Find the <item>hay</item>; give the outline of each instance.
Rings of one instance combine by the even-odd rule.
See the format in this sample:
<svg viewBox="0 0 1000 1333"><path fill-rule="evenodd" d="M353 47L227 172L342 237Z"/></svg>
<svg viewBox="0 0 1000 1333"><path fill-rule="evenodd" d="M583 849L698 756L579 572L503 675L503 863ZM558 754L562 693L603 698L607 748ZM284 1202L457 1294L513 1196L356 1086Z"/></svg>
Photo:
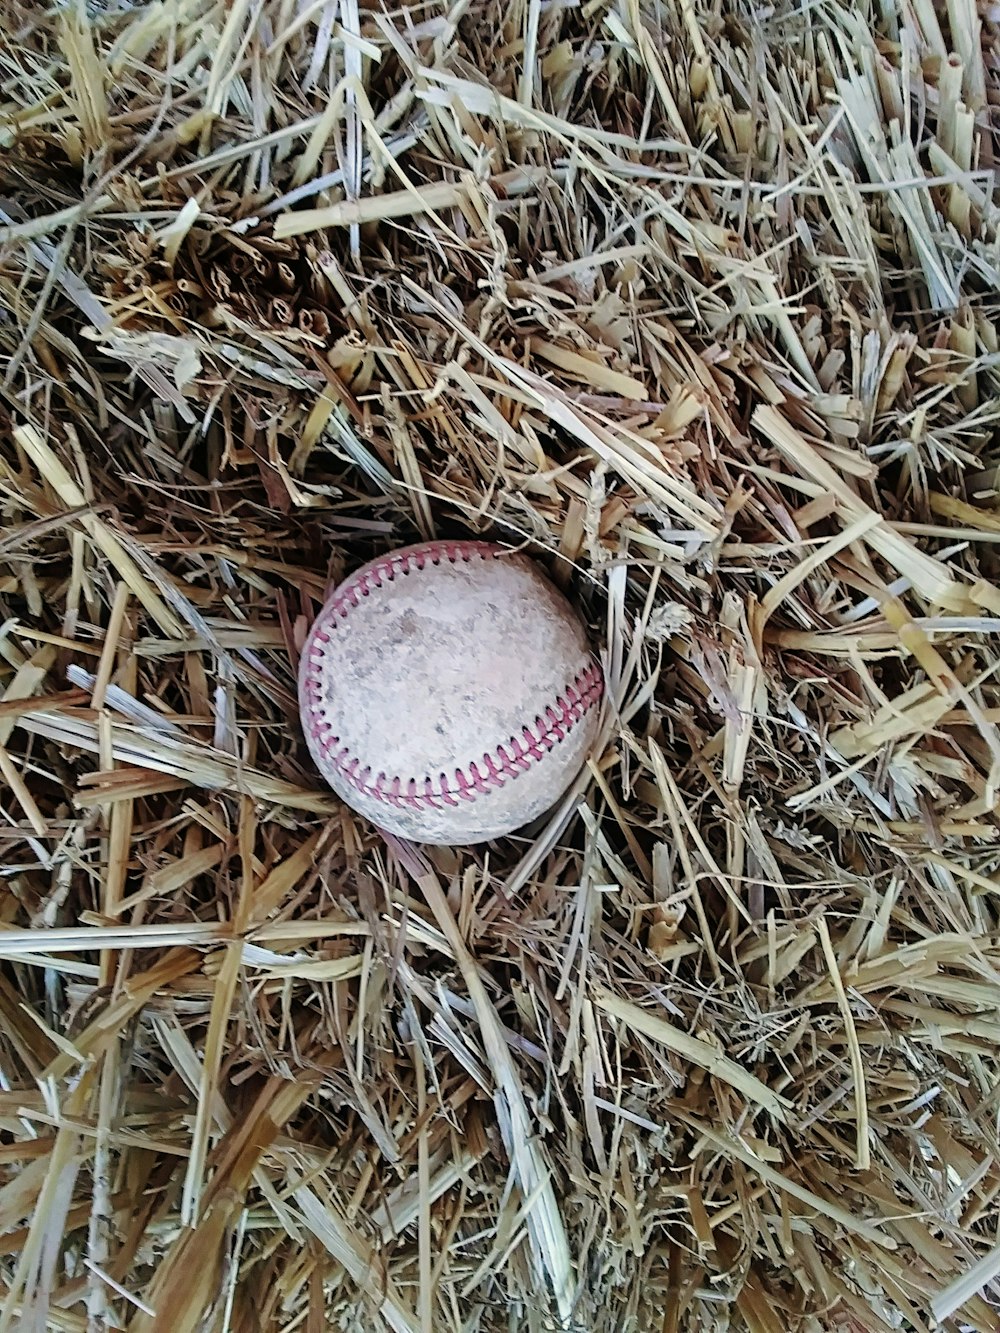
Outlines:
<svg viewBox="0 0 1000 1333"><path fill-rule="evenodd" d="M999 1321L1000 715L998 204L994 170L1000 13L973 0L754 5L738 0L361 8L352 0L183 0L35 5L6 0L0 32L0 865L0 1333L318 1330L837 1333L996 1329ZM396 543L461 532L524 546L549 567L589 620L610 684L604 744L551 819L494 847L424 850L381 838L322 789L300 741L294 690L297 648L330 580Z"/></svg>

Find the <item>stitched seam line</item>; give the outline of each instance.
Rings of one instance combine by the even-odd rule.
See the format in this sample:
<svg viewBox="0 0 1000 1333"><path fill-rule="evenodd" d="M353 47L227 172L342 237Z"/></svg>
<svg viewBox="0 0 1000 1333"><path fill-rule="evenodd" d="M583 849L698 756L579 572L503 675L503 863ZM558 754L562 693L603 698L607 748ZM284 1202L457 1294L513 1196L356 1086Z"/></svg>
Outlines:
<svg viewBox="0 0 1000 1333"><path fill-rule="evenodd" d="M427 542L408 551L387 556L361 571L339 589L334 599L326 609L328 618L335 616L342 620L371 592L414 570L421 571L429 564L438 565L443 557L452 563L468 562L476 558L488 559L497 558L500 552L486 543L457 541L449 542ZM314 641L326 642L322 631L315 635Z"/></svg>
<svg viewBox="0 0 1000 1333"><path fill-rule="evenodd" d="M582 717L597 705L603 693L603 682L598 667L591 665L579 674L571 685L535 719L534 727L525 725L520 733L466 766L455 770L453 784L443 772L436 780L430 776L405 778L380 771L376 773L334 735L332 724L314 715L322 711L318 683L311 679L310 717L307 726L316 745L333 767L359 794L402 809L420 810L459 806L500 789L541 760L548 751L565 738Z"/></svg>
<svg viewBox="0 0 1000 1333"><path fill-rule="evenodd" d="M323 716L322 687L315 674L309 673L304 680L307 708L306 728L315 745L339 775L360 794L398 808L416 810L456 807L498 789L528 770L567 735L586 713L597 705L603 693L603 677L595 664L588 665L551 704L517 735L462 768L456 768L451 782L446 774L410 778L371 771L333 732L333 725ZM380 561L345 584L327 608L327 615L343 619L375 588L443 558L452 562L494 558L500 553L484 543L438 541ZM331 634L322 626L315 631L306 652L312 654L314 644L326 644ZM310 657L311 666L319 663Z"/></svg>

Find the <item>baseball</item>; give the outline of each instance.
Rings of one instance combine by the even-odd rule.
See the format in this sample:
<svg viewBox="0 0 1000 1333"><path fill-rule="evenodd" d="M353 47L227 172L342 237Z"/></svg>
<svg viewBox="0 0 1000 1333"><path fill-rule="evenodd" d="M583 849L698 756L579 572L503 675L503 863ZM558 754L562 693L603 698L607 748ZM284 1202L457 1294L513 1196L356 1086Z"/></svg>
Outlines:
<svg viewBox="0 0 1000 1333"><path fill-rule="evenodd" d="M434 541L397 550L366 565L333 590L307 637L300 665L299 694L305 737L319 772L348 805L383 829L420 843L461 845L490 840L511 832L550 809L577 776L595 739L603 681L580 622L568 602L529 558L484 541Z"/></svg>

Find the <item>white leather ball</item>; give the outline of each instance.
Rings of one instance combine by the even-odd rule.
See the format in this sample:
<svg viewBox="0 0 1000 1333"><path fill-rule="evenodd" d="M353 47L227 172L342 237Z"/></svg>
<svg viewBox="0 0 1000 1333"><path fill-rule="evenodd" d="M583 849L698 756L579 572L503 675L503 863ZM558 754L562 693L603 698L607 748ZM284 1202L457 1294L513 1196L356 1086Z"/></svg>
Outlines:
<svg viewBox="0 0 1000 1333"><path fill-rule="evenodd" d="M459 845L497 838L531 821L554 804L578 774L595 739L603 680L580 621L567 601L528 557L482 541L437 541L400 549L369 563L334 589L311 629L301 659L299 690L304 733L314 761L327 782L352 808L386 830L418 842Z"/></svg>

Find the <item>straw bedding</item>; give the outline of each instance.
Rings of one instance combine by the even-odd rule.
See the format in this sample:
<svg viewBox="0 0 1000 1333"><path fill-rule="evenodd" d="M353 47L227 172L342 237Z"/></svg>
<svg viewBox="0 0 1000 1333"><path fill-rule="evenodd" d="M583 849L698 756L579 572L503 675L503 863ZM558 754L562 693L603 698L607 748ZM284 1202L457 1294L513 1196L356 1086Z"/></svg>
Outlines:
<svg viewBox="0 0 1000 1333"><path fill-rule="evenodd" d="M1000 13L972 0L749 4L739 0L532 0L360 8L355 0L161 0L134 6L3 2L0 15L0 1333L325 1330L835 1333L997 1329L1000 1287L998 842L998 218L994 171ZM328 583L392 546L431 537L486 536L534 554L585 616L609 684L601 742L570 796L537 826L480 849L423 848L383 838L324 790L302 744L294 692L297 652Z"/></svg>

